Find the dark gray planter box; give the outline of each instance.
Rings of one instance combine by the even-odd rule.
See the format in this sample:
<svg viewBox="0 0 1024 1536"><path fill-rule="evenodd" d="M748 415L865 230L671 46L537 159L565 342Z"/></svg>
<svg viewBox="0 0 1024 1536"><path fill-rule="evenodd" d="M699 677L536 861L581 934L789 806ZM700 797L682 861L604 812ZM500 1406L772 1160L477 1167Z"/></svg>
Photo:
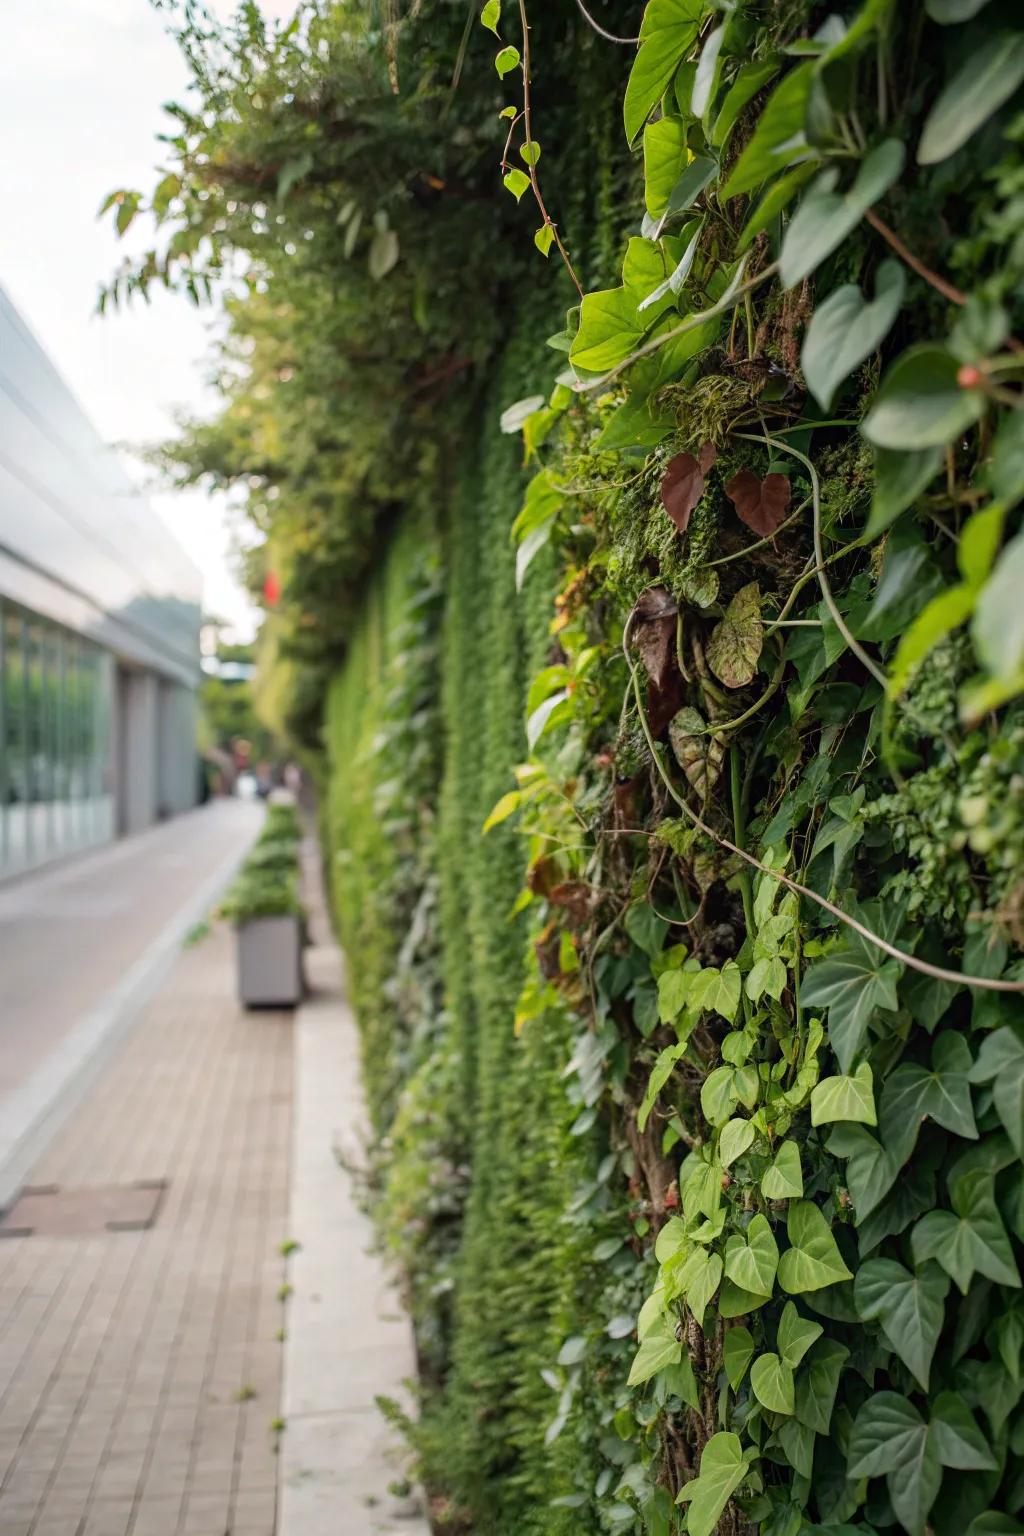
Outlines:
<svg viewBox="0 0 1024 1536"><path fill-rule="evenodd" d="M239 999L245 1007L293 1007L300 1001L302 993L301 926L298 916L286 915L254 919L243 924L237 930L238 980Z"/></svg>

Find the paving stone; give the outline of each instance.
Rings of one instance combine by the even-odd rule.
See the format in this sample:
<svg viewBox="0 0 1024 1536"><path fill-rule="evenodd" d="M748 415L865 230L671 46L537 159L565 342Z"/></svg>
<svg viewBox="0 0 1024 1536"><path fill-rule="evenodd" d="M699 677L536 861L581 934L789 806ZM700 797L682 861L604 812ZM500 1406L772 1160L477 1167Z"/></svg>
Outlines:
<svg viewBox="0 0 1024 1536"><path fill-rule="evenodd" d="M273 1313L285 1266L278 1250L287 1233L287 1172L290 1144L291 1026L257 1026L235 1003L232 935L225 931L180 956L169 979L31 1173L33 1187L121 1188L145 1178L167 1181L155 1225L147 1230L7 1237L0 1246L0 1533L4 1536L92 1536L226 1536L235 1500L255 1496L244 1517L273 1503L274 1459L248 1450L246 1407L234 1399L242 1385L259 1383L262 1427L279 1411L282 1352L263 1320Z"/></svg>

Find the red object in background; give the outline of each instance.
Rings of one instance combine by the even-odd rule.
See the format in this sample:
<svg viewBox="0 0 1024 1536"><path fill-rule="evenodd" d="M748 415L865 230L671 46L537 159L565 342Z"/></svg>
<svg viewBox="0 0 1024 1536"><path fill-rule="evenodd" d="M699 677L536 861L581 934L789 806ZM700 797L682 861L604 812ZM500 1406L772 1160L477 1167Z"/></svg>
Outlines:
<svg viewBox="0 0 1024 1536"><path fill-rule="evenodd" d="M275 572L269 571L264 578L263 589L263 594L266 604L272 607L277 605L281 596L281 584L279 578Z"/></svg>

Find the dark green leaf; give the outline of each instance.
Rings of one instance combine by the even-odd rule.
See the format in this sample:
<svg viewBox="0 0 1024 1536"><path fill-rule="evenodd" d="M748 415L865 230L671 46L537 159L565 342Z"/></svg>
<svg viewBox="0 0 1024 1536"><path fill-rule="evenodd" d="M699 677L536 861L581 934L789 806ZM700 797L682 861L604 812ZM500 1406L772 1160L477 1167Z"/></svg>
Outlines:
<svg viewBox="0 0 1024 1536"><path fill-rule="evenodd" d="M904 452L889 448L874 447L874 488L870 515L863 536L864 541L872 541L888 528L904 510L911 506L940 471L943 463L942 448L936 447L910 452Z"/></svg>
<svg viewBox="0 0 1024 1536"><path fill-rule="evenodd" d="M857 284L848 284L835 290L814 312L803 343L801 363L808 386L824 411L830 409L837 387L877 348L888 333L901 306L905 285L903 270L895 260L886 260L877 270L874 300L866 302Z"/></svg>
<svg viewBox="0 0 1024 1536"><path fill-rule="evenodd" d="M1024 32L997 30L970 51L964 63L935 100L924 125L917 156L919 164L935 164L958 150L990 116L1011 97L1024 80Z"/></svg>
<svg viewBox="0 0 1024 1536"><path fill-rule="evenodd" d="M806 194L788 228L780 255L780 275L784 288L793 287L813 271L858 225L866 213L885 193L901 174L905 158L904 146L892 138L873 149L860 166L852 186L843 194L835 190L839 174L831 169L825 172ZM893 322L894 309L884 330Z"/></svg>
<svg viewBox="0 0 1024 1536"><path fill-rule="evenodd" d="M963 1294L967 1293L972 1276L977 1272L1001 1284L1017 1286L1021 1283L1008 1236L996 1206L993 1175L978 1169L952 1182L951 1196L954 1212L942 1210L930 1212L919 1221L912 1233L912 1247L916 1266L931 1258L936 1259L953 1279Z"/></svg>
<svg viewBox="0 0 1024 1536"><path fill-rule="evenodd" d="M890 1344L924 1389L928 1388L930 1367L944 1319L944 1302L949 1289L949 1278L935 1263L927 1263L914 1275L894 1260L874 1259L859 1268L853 1284L858 1314L865 1320L877 1320Z"/></svg>
<svg viewBox="0 0 1024 1536"><path fill-rule="evenodd" d="M945 347L927 342L916 345L903 354L888 371L862 428L865 435L875 446L902 451L944 446L970 428L985 412L985 398L979 390L963 388L958 381L959 363Z"/></svg>
<svg viewBox="0 0 1024 1536"><path fill-rule="evenodd" d="M809 1006L827 1007L829 1037L843 1072L847 1073L863 1047L873 1015L878 1008L894 1010L898 1007L896 985L902 972L901 964L885 957L883 952L858 940L835 950L827 957L809 968L801 989L802 1001Z"/></svg>

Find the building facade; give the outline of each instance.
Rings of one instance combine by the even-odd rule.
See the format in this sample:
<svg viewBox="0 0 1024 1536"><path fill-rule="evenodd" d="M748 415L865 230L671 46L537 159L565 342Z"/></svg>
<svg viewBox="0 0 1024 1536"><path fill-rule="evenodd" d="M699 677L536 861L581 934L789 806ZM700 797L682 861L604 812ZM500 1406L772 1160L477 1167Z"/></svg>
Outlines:
<svg viewBox="0 0 1024 1536"><path fill-rule="evenodd" d="M0 288L0 877L140 829L196 804L199 782L195 742L196 691L199 679L200 575L144 498L140 496L4 293Z"/></svg>

